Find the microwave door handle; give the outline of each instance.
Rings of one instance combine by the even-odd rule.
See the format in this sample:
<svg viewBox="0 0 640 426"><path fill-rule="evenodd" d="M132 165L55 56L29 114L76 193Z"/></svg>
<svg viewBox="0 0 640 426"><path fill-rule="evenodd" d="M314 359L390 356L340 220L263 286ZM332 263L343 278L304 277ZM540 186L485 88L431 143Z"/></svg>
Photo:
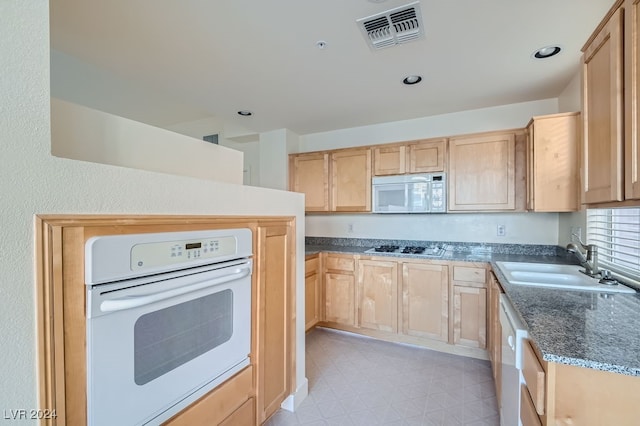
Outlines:
<svg viewBox="0 0 640 426"><path fill-rule="evenodd" d="M236 268L233 273L222 277L200 281L187 286L161 292L142 295L129 296L101 301L100 308L102 312L114 312L143 306L160 301L180 296L185 294L204 289L228 282L237 280L245 277L249 275L251 271L250 266L240 268Z"/></svg>

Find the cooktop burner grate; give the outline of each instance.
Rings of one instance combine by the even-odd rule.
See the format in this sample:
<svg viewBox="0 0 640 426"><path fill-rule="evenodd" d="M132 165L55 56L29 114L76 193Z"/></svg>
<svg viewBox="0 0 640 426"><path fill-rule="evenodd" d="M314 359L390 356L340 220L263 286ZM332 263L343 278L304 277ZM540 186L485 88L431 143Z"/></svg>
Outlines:
<svg viewBox="0 0 640 426"><path fill-rule="evenodd" d="M445 251L444 247L436 245L432 245L428 247L420 246L407 246L401 247L397 245L382 245L366 250L365 253L385 253L404 254L417 255L427 257L441 257Z"/></svg>

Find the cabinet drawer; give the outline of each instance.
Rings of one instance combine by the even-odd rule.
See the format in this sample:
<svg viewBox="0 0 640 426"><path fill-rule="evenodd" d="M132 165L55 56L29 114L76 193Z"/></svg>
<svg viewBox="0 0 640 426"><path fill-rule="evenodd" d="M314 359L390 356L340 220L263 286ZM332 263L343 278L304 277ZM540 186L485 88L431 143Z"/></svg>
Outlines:
<svg viewBox="0 0 640 426"><path fill-rule="evenodd" d="M545 401L545 371L538 359L530 342L528 340L524 342L523 348L524 352L523 357L523 375L525 379L529 393L536 410L539 415L545 414L544 399Z"/></svg>
<svg viewBox="0 0 640 426"><path fill-rule="evenodd" d="M476 286L484 287L486 284L486 269L481 267L455 266L453 268L453 281L460 281L468 283L475 283L480 284Z"/></svg>
<svg viewBox="0 0 640 426"><path fill-rule="evenodd" d="M520 419L523 426L541 426L540 420L530 396L529 392L525 385L521 385L520 400Z"/></svg>
<svg viewBox="0 0 640 426"><path fill-rule="evenodd" d="M355 272L355 259L352 257L327 256L325 259L325 268L328 270L337 270L344 271Z"/></svg>
<svg viewBox="0 0 640 426"><path fill-rule="evenodd" d="M318 256L314 258L306 259L305 264L305 277L306 277L313 274L318 272L318 268L319 262Z"/></svg>
<svg viewBox="0 0 640 426"><path fill-rule="evenodd" d="M253 426L256 424L255 415L255 402L254 398L249 398L245 403L232 413L232 414L219 424L219 426Z"/></svg>
<svg viewBox="0 0 640 426"><path fill-rule="evenodd" d="M222 421L228 416L245 403L251 397L253 390L253 367L249 366L207 394L190 406L162 425L165 426L216 425Z"/></svg>

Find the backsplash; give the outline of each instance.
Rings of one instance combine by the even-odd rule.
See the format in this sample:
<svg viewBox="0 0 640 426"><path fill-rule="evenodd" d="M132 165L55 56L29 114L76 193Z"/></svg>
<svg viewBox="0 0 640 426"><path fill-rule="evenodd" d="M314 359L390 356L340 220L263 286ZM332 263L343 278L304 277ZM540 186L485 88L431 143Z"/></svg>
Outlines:
<svg viewBox="0 0 640 426"><path fill-rule="evenodd" d="M526 255L557 256L562 256L567 254L566 250L562 247L554 245L512 244L487 243L473 242L463 242L412 240L374 239L354 238L312 237L305 237L305 244L308 246L331 246L354 247L364 247L369 248L384 245L411 246L429 246L433 245L444 246L449 250L457 252L469 252L477 254L503 254Z"/></svg>

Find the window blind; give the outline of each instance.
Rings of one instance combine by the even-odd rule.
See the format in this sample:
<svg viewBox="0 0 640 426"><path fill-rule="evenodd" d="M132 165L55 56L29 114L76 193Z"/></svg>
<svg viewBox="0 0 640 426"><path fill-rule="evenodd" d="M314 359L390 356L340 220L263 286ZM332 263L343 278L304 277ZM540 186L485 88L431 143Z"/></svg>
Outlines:
<svg viewBox="0 0 640 426"><path fill-rule="evenodd" d="M620 209L587 209L587 242L598 246L598 260L601 267L611 270L636 281L640 281L640 208L624 208Z"/></svg>

